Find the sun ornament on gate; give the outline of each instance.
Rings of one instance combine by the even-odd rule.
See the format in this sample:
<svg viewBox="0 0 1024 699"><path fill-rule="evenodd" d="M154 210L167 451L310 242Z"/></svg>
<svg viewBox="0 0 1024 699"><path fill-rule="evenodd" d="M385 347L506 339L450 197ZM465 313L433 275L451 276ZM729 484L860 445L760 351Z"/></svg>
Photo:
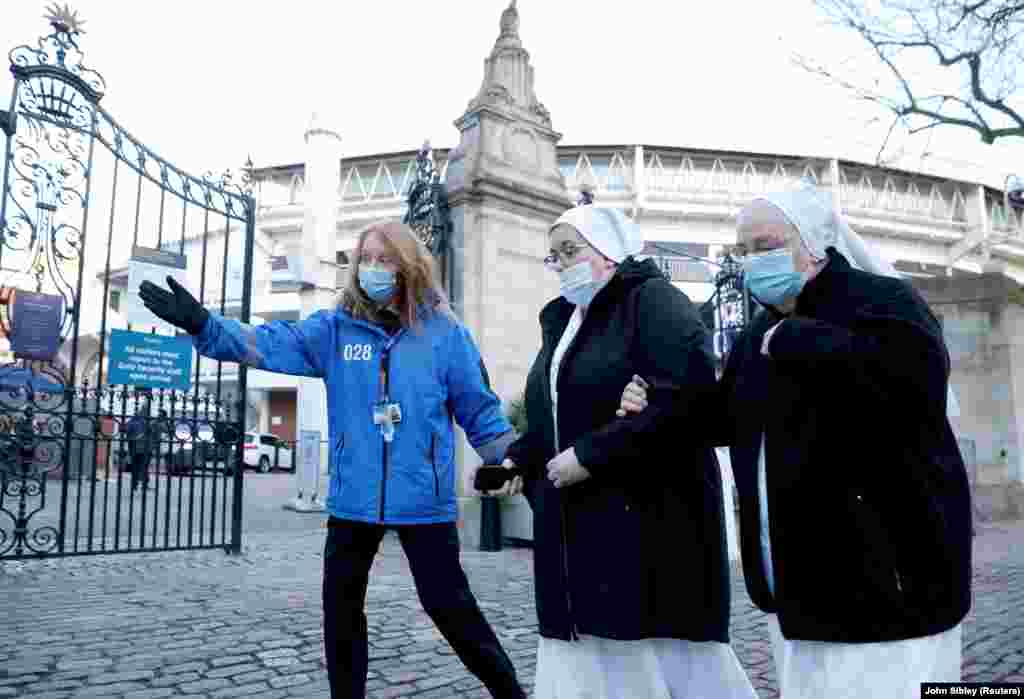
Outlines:
<svg viewBox="0 0 1024 699"><path fill-rule="evenodd" d="M62 8L59 4L54 4L46 8L47 13L44 17L57 31L70 35L81 35L86 33L83 27L85 20L80 18L77 11L73 11L66 2Z"/></svg>
<svg viewBox="0 0 1024 699"><path fill-rule="evenodd" d="M11 70L24 87L18 101L21 106L34 113L41 111L47 116L66 121L71 120L70 111L76 111L68 103L83 99L92 105L97 104L105 93L106 85L101 75L85 65L83 52L77 43L78 38L85 33L85 20L68 5L53 3L45 8L44 19L52 30L49 34L39 37L34 43L15 46L8 54ZM63 103L66 108L54 114L45 114L44 106L53 106L54 102ZM91 113L79 115L88 123L75 123L76 128L84 128L91 120Z"/></svg>

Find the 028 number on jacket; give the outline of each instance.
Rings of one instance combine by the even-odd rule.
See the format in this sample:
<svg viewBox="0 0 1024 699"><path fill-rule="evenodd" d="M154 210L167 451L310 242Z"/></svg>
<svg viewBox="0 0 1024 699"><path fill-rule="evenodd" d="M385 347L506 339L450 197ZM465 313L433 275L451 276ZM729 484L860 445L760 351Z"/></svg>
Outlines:
<svg viewBox="0 0 1024 699"><path fill-rule="evenodd" d="M346 344L343 348L342 355L344 360L349 361L369 361L372 357L372 344Z"/></svg>

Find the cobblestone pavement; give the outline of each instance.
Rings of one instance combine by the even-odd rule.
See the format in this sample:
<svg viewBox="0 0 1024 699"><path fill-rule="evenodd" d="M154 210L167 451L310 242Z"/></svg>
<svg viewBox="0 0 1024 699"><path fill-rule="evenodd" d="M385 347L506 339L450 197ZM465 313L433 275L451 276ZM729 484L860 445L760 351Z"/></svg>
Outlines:
<svg viewBox="0 0 1024 699"><path fill-rule="evenodd" d="M260 699L329 696L322 662L319 580L323 532L317 519L308 519L301 530L248 535L244 554L235 558L216 551L116 555L0 564L0 697L98 697L124 699L256 697ZM486 697L481 685L462 666L419 607L408 568L394 537L387 537L373 568L367 610L371 636L370 695L374 697ZM1024 525L988 525L980 530L976 545L975 605L964 627L964 678L979 681L1024 681ZM515 549L496 553L464 552L464 565L485 614L495 626L527 687L532 684L536 638L529 550ZM751 606L738 573L733 572L733 646L762 698L777 696L764 616Z"/></svg>

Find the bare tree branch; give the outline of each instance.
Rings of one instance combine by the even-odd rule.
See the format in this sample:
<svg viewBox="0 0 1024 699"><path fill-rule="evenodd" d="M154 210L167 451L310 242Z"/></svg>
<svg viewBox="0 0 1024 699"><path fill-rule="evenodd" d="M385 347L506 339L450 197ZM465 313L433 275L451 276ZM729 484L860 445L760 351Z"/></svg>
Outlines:
<svg viewBox="0 0 1024 699"><path fill-rule="evenodd" d="M981 60L980 56L976 56L969 61L969 65L971 70L971 91L974 98L978 101L987 106L1008 116L1017 123L1021 131L1021 135L1024 135L1024 116L1009 107L1001 100L990 99L985 93L981 85L980 75L981 71ZM988 140L987 143L991 144L993 140Z"/></svg>
<svg viewBox="0 0 1024 699"><path fill-rule="evenodd" d="M1013 15L1024 11L1024 3L998 9L989 19L992 24L996 25L1008 22Z"/></svg>
<svg viewBox="0 0 1024 699"><path fill-rule="evenodd" d="M972 5L968 5L962 8L960 17L951 28L951 31L956 31L964 20L986 5L991 0L982 0Z"/></svg>
<svg viewBox="0 0 1024 699"><path fill-rule="evenodd" d="M1024 51L1024 3L1019 0L907 0L883 4L883 17L873 17L854 0L816 0L816 4L830 17L833 24L854 31L865 41L880 64L893 79L895 94L886 95L884 89L872 91L830 69L800 57L795 61L802 67L854 93L858 98L879 104L894 114L895 119L884 139L879 155L885 150L898 123L911 117L920 117L929 121L920 127L908 123L908 133L914 134L943 125L957 126L975 131L984 143L990 144L1002 138L1024 137L1024 114L1018 105L1008 102L1019 88L1015 76ZM922 49L933 55L938 69L964 70L965 77L959 94L928 94L919 77L909 78L903 53Z"/></svg>
<svg viewBox="0 0 1024 699"><path fill-rule="evenodd" d="M883 164L882 155L887 147L892 134L896 126L900 123L902 119L900 116L896 116L890 125L886 135L875 157L875 164L880 166Z"/></svg>
<svg viewBox="0 0 1024 699"><path fill-rule="evenodd" d="M915 134L934 129L935 127L939 126L944 125L945 122L941 121L933 121L923 126L914 128L908 130L908 133Z"/></svg>

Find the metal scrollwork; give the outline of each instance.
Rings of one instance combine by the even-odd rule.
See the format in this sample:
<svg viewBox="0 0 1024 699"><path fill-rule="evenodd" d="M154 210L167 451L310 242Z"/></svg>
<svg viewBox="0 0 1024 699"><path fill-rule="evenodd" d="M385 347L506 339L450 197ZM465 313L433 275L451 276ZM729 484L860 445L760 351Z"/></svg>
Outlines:
<svg viewBox="0 0 1024 699"><path fill-rule="evenodd" d="M6 420L0 435L0 515L11 521L10 534L0 525L0 557L11 551L20 556L28 553L41 555L50 552L58 545L58 531L51 523L33 527L30 520L46 507L46 475L63 463L63 437L54 436L52 429L47 429L47 418L40 420L30 406L16 421ZM12 510L4 506L8 499L17 501L17 507Z"/></svg>
<svg viewBox="0 0 1024 699"><path fill-rule="evenodd" d="M120 502L120 478L129 444L129 422L141 418L160 435L161 448L184 453L195 443L241 444L241 411L232 399L160 389L147 390L95 384L104 377L103 338L95 375L87 370L80 386L71 363L83 361L79 340L85 258L86 212L101 177L94 178L93 160L96 149L107 148L120 166L137 174L140 200L144 180L155 185L163 196L176 196L180 202L253 228L252 159L239 174L192 176L159 157L114 120L100 105L107 86L101 75L85 65L78 41L84 22L69 7L55 5L47 9L51 32L34 44L16 47L8 54L15 83L10 110L0 111L4 158L0 170L0 330L9 338L15 294L18 289L58 296L63 300L58 355L49 361L21 358L0 362L0 558L53 555L82 540L90 553L98 521L90 518L84 531L69 530L67 491L74 476L80 497L103 509L95 489L117 480L111 498ZM145 515L128 510L127 527L138 525ZM50 483L49 495L61 508L59 516L47 502L49 481L60 477L56 487ZM104 338L106 319L102 328L86 331ZM219 492L218 507L227 501L226 493ZM120 509L111 516L120 522Z"/></svg>
<svg viewBox="0 0 1024 699"><path fill-rule="evenodd" d="M67 74L86 87L96 102L103 95L106 89L105 81L99 73L85 66L82 53L74 37L85 33L83 27L84 21L78 18L76 13L70 11L67 7L61 8L55 5L48 8L49 13L46 18L54 31L50 34L39 38L34 46L22 45L10 50L9 59L16 76L21 72L34 69L50 69Z"/></svg>
<svg viewBox="0 0 1024 699"><path fill-rule="evenodd" d="M714 290L711 297L700 306L700 316L712 332L714 351L723 365L735 341L750 320L752 299L745 287L742 264L728 253L717 261L684 253L677 250L661 250L659 244L651 243L652 248L664 254L652 256L667 280L672 281L671 258L678 256L718 268L713 280ZM584 200L582 191L578 205L592 203L592 199Z"/></svg>
<svg viewBox="0 0 1024 699"><path fill-rule="evenodd" d="M443 262L448 252L451 227L446 186L440 182L440 176L435 168L429 141L426 141L418 152L416 162L416 171L411 181L406 199L407 207L403 222L409 225L438 260Z"/></svg>
<svg viewBox="0 0 1024 699"><path fill-rule="evenodd" d="M241 183L235 183L229 171L218 177L208 172L202 177L192 176L164 160L134 137L101 108L96 109L95 138L109 149L125 164L145 179L191 204L245 223L252 207L252 200Z"/></svg>
<svg viewBox="0 0 1024 699"><path fill-rule="evenodd" d="M715 292L713 297L715 313L714 345L716 353L724 363L736 339L749 321L750 311L750 298L744 284L742 264L727 253L719 263L720 268L714 278Z"/></svg>

